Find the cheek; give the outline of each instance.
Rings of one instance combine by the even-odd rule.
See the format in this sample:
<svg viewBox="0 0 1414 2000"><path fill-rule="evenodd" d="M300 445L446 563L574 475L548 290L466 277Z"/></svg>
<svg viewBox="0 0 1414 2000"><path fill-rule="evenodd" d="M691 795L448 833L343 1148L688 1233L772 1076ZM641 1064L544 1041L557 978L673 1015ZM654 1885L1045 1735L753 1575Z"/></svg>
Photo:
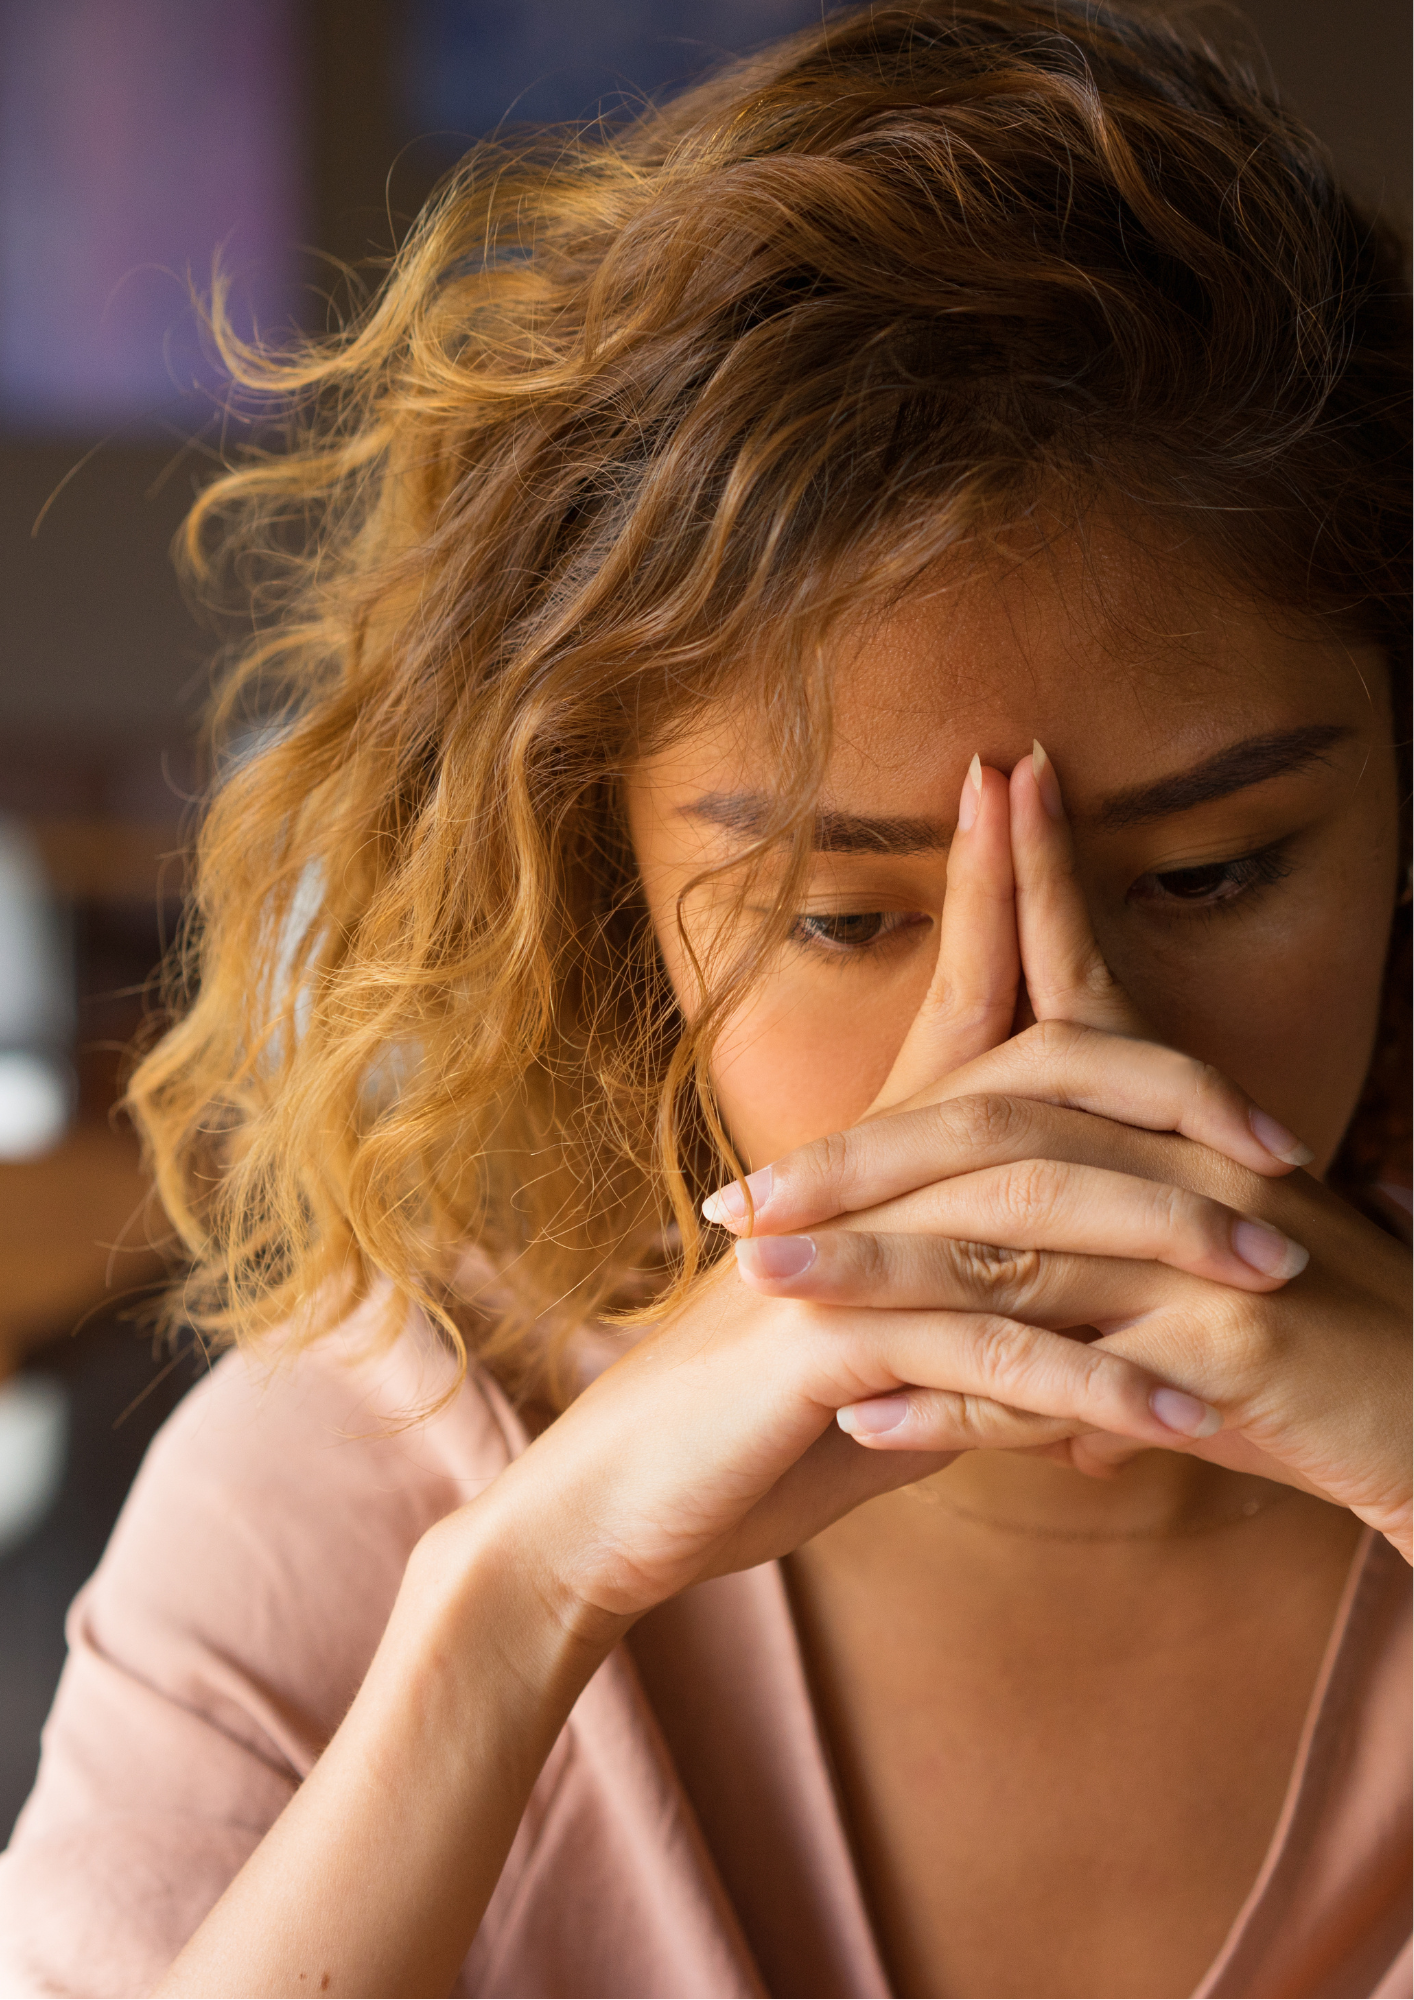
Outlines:
<svg viewBox="0 0 1414 2000"><path fill-rule="evenodd" d="M1381 994L1390 900L1381 885L1368 883L1268 924L1194 925L1194 939L1186 950L1115 950L1115 970L1162 1037L1222 1069L1317 1152L1316 1172L1330 1163L1359 1098L1372 1052Z"/></svg>
<svg viewBox="0 0 1414 2000"><path fill-rule="evenodd" d="M927 967L914 977L894 979L883 992L877 982L853 971L829 968L807 980L781 979L728 1023L717 1049L711 1071L721 1113L736 1146L753 1169L796 1147L856 1122L884 1084L927 986Z"/></svg>

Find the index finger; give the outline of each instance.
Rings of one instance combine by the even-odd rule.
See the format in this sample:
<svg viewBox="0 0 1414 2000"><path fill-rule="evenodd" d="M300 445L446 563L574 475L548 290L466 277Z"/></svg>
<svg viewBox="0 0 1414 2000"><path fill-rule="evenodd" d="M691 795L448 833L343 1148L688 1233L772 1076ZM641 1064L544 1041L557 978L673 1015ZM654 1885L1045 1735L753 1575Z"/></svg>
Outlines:
<svg viewBox="0 0 1414 2000"><path fill-rule="evenodd" d="M1076 872L1074 848L1056 773L1039 741L1029 757L1020 758L1010 777L1012 847L1016 887L1017 925L1028 996L1038 1021L1061 1019L1127 1035L1144 1035L1147 1026L1104 960Z"/></svg>
<svg viewBox="0 0 1414 2000"><path fill-rule="evenodd" d="M962 786L956 831L949 849L936 967L928 992L882 1088L866 1116L902 1102L1007 1038L1014 1018L1020 966L1013 887L1008 781L974 755Z"/></svg>
<svg viewBox="0 0 1414 2000"><path fill-rule="evenodd" d="M1310 1159L1310 1152L1218 1072L1193 1058L1150 1044L1057 1022L1035 1027L959 1074L930 1099L803 1145L749 1176L751 1216L734 1182L716 1191L702 1205L708 1219L741 1233L781 1234L871 1208L946 1178L1027 1158L1045 1157L1120 1168L1148 1177L1164 1167L1152 1151L1156 1135L1173 1134L1208 1151L1199 1186L1222 1188L1211 1154L1270 1179ZM1159 1177L1185 1179L1174 1162Z"/></svg>

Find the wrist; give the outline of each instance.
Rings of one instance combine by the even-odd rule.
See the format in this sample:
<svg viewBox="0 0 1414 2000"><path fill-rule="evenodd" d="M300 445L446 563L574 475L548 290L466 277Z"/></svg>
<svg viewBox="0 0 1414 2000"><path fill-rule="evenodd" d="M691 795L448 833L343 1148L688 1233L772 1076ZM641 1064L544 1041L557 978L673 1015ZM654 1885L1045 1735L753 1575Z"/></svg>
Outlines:
<svg viewBox="0 0 1414 2000"><path fill-rule="evenodd" d="M453 1700L475 1688L483 1701L487 1673L514 1683L514 1702L525 1709L527 1722L541 1716L551 1739L586 1683L630 1627L632 1619L612 1615L579 1600L559 1581L550 1548L512 1504L513 1497L499 1479L476 1501L441 1520L422 1536L410 1558L382 1648L408 1665L410 1655L447 1684Z"/></svg>

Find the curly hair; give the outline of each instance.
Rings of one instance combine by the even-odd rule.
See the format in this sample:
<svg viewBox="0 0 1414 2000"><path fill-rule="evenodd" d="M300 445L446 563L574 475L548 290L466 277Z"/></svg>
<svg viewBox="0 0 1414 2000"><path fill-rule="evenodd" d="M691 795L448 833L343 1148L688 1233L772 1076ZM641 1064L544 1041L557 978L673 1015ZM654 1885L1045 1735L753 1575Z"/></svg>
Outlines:
<svg viewBox="0 0 1414 2000"><path fill-rule="evenodd" d="M977 547L1060 491L1078 517L1105 495L1164 518L1241 586L1384 645L1407 717L1406 313L1399 247L1341 193L1324 153L1239 56L1151 14L1059 0L904 0L847 9L621 125L477 146L433 196L368 304L339 332L278 351L243 345L212 315L234 381L287 424L279 450L249 450L198 497L180 548L198 590L236 596L247 620L216 707L224 761L199 833L195 898L176 966L172 1023L134 1071L129 1099L189 1266L173 1310L217 1338L252 1337L280 1322L312 1339L380 1278L516 1386L563 1397L563 1342L589 1316L663 1309L704 1263L696 1199L739 1166L711 1101L712 1036L760 959L702 969L703 1007L682 1018L657 955L619 809L622 773L735 683L761 701L780 759L779 814L757 847L792 837L799 856L830 742L826 638L863 604L893 600L946 552Z"/></svg>

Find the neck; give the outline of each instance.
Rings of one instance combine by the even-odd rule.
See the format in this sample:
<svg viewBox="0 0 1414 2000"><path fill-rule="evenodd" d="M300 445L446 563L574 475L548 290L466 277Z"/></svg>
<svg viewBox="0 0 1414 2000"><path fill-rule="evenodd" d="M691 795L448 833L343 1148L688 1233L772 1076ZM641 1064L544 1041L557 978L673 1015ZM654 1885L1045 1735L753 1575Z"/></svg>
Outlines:
<svg viewBox="0 0 1414 2000"><path fill-rule="evenodd" d="M1004 1622L1023 1615L1052 1638L1081 1629L1108 1645L1142 1602L1144 1631L1165 1632L1195 1589L1206 1602L1204 1577L1243 1575L1257 1589L1269 1575L1319 1568L1333 1605L1361 1532L1355 1517L1297 1489L1170 1452L1146 1452L1107 1479L1092 1479L1057 1461L997 1452L969 1454L924 1481L886 1493L843 1516L793 1557L794 1569L850 1576L871 1597L898 1589L909 1603L932 1602L934 1583L947 1576L943 1599L954 1611L970 1596Z"/></svg>

